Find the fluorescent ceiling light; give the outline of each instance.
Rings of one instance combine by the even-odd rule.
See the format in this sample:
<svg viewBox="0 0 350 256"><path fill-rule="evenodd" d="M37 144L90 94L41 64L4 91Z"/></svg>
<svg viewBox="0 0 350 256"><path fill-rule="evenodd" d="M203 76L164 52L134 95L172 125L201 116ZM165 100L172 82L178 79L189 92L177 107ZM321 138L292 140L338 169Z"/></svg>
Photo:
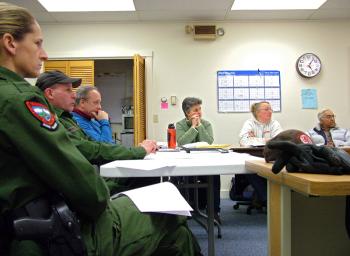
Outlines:
<svg viewBox="0 0 350 256"><path fill-rule="evenodd" d="M38 0L45 9L50 12L89 12L110 11L135 11L135 7L133 1L134 0Z"/></svg>
<svg viewBox="0 0 350 256"><path fill-rule="evenodd" d="M327 1L328 0L235 0L232 6L231 10L274 10L307 9L318 9L321 5Z"/></svg>

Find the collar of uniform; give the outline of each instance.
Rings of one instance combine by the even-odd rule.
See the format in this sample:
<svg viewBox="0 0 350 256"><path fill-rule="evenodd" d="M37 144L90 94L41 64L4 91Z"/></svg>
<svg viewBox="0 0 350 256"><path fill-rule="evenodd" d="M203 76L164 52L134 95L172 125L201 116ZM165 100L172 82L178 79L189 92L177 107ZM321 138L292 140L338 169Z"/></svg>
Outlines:
<svg viewBox="0 0 350 256"><path fill-rule="evenodd" d="M56 114L58 117L59 118L63 116L67 116L71 118L72 117L71 113L68 112L63 110L63 109L53 106L52 105L53 110Z"/></svg>
<svg viewBox="0 0 350 256"><path fill-rule="evenodd" d="M16 81L22 81L25 79L16 73L2 66L0 66L0 77L6 79L8 79Z"/></svg>

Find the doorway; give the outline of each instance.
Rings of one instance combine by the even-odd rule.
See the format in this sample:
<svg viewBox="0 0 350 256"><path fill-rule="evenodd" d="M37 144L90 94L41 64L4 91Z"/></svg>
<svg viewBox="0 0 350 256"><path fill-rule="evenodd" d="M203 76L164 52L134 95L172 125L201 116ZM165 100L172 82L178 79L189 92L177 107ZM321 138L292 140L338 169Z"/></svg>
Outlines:
<svg viewBox="0 0 350 256"><path fill-rule="evenodd" d="M126 132L123 126L123 115L133 113L133 60L129 59L125 59L119 60L111 59L109 60L95 60L95 85L100 91L102 98L102 107L109 115L113 133L113 136L117 143L119 143L127 147L131 147L133 144L133 131Z"/></svg>

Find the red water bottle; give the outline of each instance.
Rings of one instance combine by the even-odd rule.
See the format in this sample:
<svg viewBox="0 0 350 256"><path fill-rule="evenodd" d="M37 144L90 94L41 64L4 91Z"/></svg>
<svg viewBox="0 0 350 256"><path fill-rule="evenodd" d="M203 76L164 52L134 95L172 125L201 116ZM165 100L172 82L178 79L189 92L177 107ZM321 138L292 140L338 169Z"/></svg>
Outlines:
<svg viewBox="0 0 350 256"><path fill-rule="evenodd" d="M173 123L172 123L168 125L167 136L168 148L170 148L175 149L176 147L176 131L175 127Z"/></svg>

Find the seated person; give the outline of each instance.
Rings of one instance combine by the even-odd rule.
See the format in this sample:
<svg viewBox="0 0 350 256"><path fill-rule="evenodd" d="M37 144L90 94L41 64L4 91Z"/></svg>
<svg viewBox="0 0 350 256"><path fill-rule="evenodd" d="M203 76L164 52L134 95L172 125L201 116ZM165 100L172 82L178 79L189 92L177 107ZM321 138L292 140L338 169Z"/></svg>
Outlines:
<svg viewBox="0 0 350 256"><path fill-rule="evenodd" d="M77 89L76 94L75 107L72 113L74 119L83 130L89 136L93 139L97 141L109 143L114 143L112 136L112 131L110 126L108 113L102 110L101 105L101 95L97 88L93 86L81 86Z"/></svg>
<svg viewBox="0 0 350 256"><path fill-rule="evenodd" d="M79 86L81 79L67 77L65 74L59 71L48 71L41 74L37 80L36 86L42 90L49 103L53 106L53 110L56 114L61 124L66 128L69 137L78 149L91 164L101 165L115 160L142 159L147 154L155 152L157 146L155 141L145 140L137 147L127 148L119 144L113 144L96 141L86 135L84 131L80 128L72 117L71 113L74 107L76 95L72 88ZM144 178L114 178L116 179L105 178L111 194L116 193L130 189L157 183L159 182L159 178L153 177L146 177Z"/></svg>
<svg viewBox="0 0 350 256"><path fill-rule="evenodd" d="M104 180L98 175L93 167L79 151L68 135L67 131L53 112L53 109L39 89L29 84L23 77L34 78L38 76L43 63L48 57L43 47L43 39L41 29L34 17L25 9L11 4L0 2L0 85L1 89L0 106L0 138L0 188L0 217L6 217L6 226L0 228L1 233L7 233L7 242L1 250L1 255L48 255L47 251L54 245L61 247L70 242L74 246L55 251L55 255L74 255L69 253L73 249L81 251L82 247L86 247L86 253L78 255L185 255L192 256L201 254L197 242L187 225L185 217L163 214L141 213L126 196L111 200ZM38 200L46 202L59 194L73 211L81 223L78 228L75 220L67 222L67 227L63 228L60 224L46 228L58 235L49 237L44 237L37 233L37 237L26 237L22 240L15 236L13 223L16 219L30 217L39 219L42 215L48 215L51 208L48 204L37 204ZM63 229L72 231L74 242L55 233Z"/></svg>
<svg viewBox="0 0 350 256"><path fill-rule="evenodd" d="M176 123L176 136L177 142L179 146L186 144L197 142L207 142L208 144L212 144L214 140L212 127L210 123L202 118L202 113L201 108L202 100L197 98L188 97L183 100L182 105L182 109L186 117L180 121ZM220 212L220 175L215 175L213 180L214 184L214 213L215 218L219 223L221 222L219 214ZM206 208L206 189L199 189L199 208ZM199 181L207 182L207 177L203 176L198 177Z"/></svg>
<svg viewBox="0 0 350 256"><path fill-rule="evenodd" d="M269 102L263 101L256 103L252 104L251 109L251 113L253 114L253 118L250 119L245 122L240 132L239 137L241 146L264 145L266 141L272 138L278 134L282 131L282 129L278 121L272 119L272 109Z"/></svg>
<svg viewBox="0 0 350 256"><path fill-rule="evenodd" d="M246 121L243 126L241 130L239 135L240 139L240 145L242 146L263 145L269 140L278 134L282 131L282 129L278 121L272 119L272 109L269 102L264 101L252 104L251 109L251 113L253 114L253 118ZM256 174L247 174L246 177L256 191L257 199L259 201L258 204L266 205L267 199L267 184L265 179L261 177Z"/></svg>
<svg viewBox="0 0 350 256"><path fill-rule="evenodd" d="M314 144L319 145L324 145L332 147L349 146L350 144L350 133L349 129L341 128L336 125L335 116L334 112L330 109L324 109L317 114L319 122L313 129L311 129L307 132L311 138Z"/></svg>

